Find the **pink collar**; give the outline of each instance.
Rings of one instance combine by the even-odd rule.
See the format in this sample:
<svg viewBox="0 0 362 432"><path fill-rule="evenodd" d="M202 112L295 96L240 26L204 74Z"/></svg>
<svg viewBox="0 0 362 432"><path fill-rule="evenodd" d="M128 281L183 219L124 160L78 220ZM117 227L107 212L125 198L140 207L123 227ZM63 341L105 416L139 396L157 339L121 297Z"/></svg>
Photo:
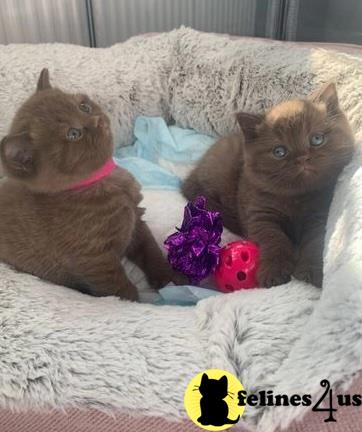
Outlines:
<svg viewBox="0 0 362 432"><path fill-rule="evenodd" d="M113 159L109 159L104 165L93 173L87 178L69 187L67 190L72 191L76 191L81 189L86 188L100 181L104 178L108 176L116 167L116 165Z"/></svg>

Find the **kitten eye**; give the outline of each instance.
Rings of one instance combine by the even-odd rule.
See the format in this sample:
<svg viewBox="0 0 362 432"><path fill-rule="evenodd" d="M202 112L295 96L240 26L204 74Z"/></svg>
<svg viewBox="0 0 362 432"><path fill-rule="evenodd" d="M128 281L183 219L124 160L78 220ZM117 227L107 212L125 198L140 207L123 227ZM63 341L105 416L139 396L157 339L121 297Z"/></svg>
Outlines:
<svg viewBox="0 0 362 432"><path fill-rule="evenodd" d="M273 154L276 158L281 159L285 157L287 155L288 151L286 147L284 146L278 146L273 149Z"/></svg>
<svg viewBox="0 0 362 432"><path fill-rule="evenodd" d="M88 103L84 102L82 102L79 106L80 110L86 113L91 113L92 109L90 105Z"/></svg>
<svg viewBox="0 0 362 432"><path fill-rule="evenodd" d="M80 139L82 135L82 131L80 129L74 128L70 128L67 133L66 136L69 141L75 141Z"/></svg>
<svg viewBox="0 0 362 432"><path fill-rule="evenodd" d="M325 139L325 138L324 134L320 133L316 134L314 134L310 139L310 145L317 147L322 145L324 143Z"/></svg>

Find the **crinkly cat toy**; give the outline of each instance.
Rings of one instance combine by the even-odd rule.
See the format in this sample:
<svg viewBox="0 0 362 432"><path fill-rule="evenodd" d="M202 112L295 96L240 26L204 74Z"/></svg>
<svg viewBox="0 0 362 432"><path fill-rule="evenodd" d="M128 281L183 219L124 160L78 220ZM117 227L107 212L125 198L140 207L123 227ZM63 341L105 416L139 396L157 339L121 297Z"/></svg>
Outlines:
<svg viewBox="0 0 362 432"><path fill-rule="evenodd" d="M200 196L185 206L184 217L181 227L166 239L165 244L168 251L168 259L173 269L182 273L189 278L190 283L197 284L208 276L213 273L216 284L219 290L226 293L243 289L256 288L258 285L256 276L259 262L259 249L257 245L247 240L234 241L223 247L220 246L221 236L223 229L221 216L219 212L206 210L206 199Z"/></svg>

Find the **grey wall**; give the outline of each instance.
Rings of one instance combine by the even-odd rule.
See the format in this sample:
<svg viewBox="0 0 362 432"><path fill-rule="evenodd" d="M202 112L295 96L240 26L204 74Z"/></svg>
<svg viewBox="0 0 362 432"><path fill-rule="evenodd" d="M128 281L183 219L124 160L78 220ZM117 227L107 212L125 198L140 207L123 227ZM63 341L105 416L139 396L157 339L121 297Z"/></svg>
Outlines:
<svg viewBox="0 0 362 432"><path fill-rule="evenodd" d="M296 40L313 41L340 42L355 43L362 44L362 0L300 0L297 27L295 36Z"/></svg>
<svg viewBox="0 0 362 432"><path fill-rule="evenodd" d="M182 25L190 26L198 30L239 35L256 36L290 40L345 42L362 43L362 0L0 0L0 43L19 43L60 42L103 47L125 40L134 35L142 33L167 31Z"/></svg>
<svg viewBox="0 0 362 432"><path fill-rule="evenodd" d="M226 33L251 36L256 34L256 17L255 12L258 5L268 0L0 0L0 43L19 43L60 42L87 45L91 45L94 40L96 45L101 47L125 40L134 35L142 33L167 31L182 25L190 26L203 31ZM260 27L260 21L266 18L257 18Z"/></svg>
<svg viewBox="0 0 362 432"><path fill-rule="evenodd" d="M0 43L6 44L11 43L18 43L61 42L85 45L89 45L88 25L86 9L86 3L82 0L0 0Z"/></svg>
<svg viewBox="0 0 362 432"><path fill-rule="evenodd" d="M167 31L183 24L204 31L253 36L255 32L255 13L257 2L253 0L123 0L92 0L95 30L97 46L106 46L119 41L123 41L131 36L141 33Z"/></svg>

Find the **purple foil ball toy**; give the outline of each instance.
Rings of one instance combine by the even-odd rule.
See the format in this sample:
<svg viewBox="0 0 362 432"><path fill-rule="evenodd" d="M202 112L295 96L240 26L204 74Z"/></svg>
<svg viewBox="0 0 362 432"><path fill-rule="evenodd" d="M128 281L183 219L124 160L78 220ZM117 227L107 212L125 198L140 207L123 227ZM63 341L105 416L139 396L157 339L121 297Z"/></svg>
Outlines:
<svg viewBox="0 0 362 432"><path fill-rule="evenodd" d="M173 269L182 273L189 278L190 283L197 284L215 270L219 260L221 236L223 229L220 213L216 211L210 211L206 209L206 199L200 195L194 201L187 204L184 211L184 219L181 228L176 228L177 232L169 236L164 242L165 246L168 251L168 259Z"/></svg>

